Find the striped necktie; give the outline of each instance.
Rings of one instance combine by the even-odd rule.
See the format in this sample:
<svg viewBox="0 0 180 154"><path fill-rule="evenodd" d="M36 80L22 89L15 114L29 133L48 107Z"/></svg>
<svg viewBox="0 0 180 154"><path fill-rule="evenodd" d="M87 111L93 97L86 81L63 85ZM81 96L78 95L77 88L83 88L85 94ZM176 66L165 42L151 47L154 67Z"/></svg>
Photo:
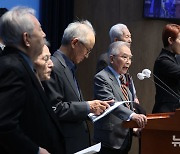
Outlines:
<svg viewBox="0 0 180 154"><path fill-rule="evenodd" d="M129 101L128 92L127 86L126 86L123 75L120 75L119 81L120 79L121 84L120 88L124 96L125 100L125 101ZM125 104L130 110L130 106L129 102L126 102Z"/></svg>

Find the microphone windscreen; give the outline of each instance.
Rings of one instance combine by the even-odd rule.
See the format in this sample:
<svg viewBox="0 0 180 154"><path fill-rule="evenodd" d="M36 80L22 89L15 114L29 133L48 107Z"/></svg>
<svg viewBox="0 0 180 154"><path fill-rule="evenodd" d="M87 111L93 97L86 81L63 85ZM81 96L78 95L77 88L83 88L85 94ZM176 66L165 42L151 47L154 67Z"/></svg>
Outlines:
<svg viewBox="0 0 180 154"><path fill-rule="evenodd" d="M149 69L145 69L141 72L148 78L149 78L151 74L151 71Z"/></svg>
<svg viewBox="0 0 180 154"><path fill-rule="evenodd" d="M144 74L143 73L139 73L138 72L137 77L139 80L143 80L144 78Z"/></svg>

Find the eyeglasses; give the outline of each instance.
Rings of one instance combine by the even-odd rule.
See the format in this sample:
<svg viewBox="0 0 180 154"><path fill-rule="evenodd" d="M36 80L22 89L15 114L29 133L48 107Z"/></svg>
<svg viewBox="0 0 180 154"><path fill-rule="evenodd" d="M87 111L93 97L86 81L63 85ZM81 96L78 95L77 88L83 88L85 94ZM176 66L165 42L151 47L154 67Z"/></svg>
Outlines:
<svg viewBox="0 0 180 154"><path fill-rule="evenodd" d="M43 58L43 61L44 59L45 63L48 63L49 60L52 60L50 59L51 57L49 55L45 55Z"/></svg>
<svg viewBox="0 0 180 154"><path fill-rule="evenodd" d="M91 49L88 49L84 43L80 41L80 42L85 48L88 52L85 54L85 57L88 57L91 52Z"/></svg>
<svg viewBox="0 0 180 154"><path fill-rule="evenodd" d="M117 55L112 55L114 56L122 58L124 61L128 61L132 62L132 56L122 55L123 56Z"/></svg>

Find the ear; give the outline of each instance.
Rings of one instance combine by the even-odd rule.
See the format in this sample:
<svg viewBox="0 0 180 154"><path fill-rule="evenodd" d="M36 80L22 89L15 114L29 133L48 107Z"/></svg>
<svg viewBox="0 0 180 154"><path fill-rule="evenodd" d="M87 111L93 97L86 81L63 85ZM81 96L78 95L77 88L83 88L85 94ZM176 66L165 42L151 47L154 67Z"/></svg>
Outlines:
<svg viewBox="0 0 180 154"><path fill-rule="evenodd" d="M118 38L114 38L114 42L116 42L120 40Z"/></svg>
<svg viewBox="0 0 180 154"><path fill-rule="evenodd" d="M77 39L79 38L74 38L71 42L72 49L73 47L74 49L77 44L79 40Z"/></svg>
<svg viewBox="0 0 180 154"><path fill-rule="evenodd" d="M110 55L109 59L110 57L110 63L112 64L114 60L114 56L112 55Z"/></svg>
<svg viewBox="0 0 180 154"><path fill-rule="evenodd" d="M26 47L30 47L30 43L29 34L26 32L24 32L23 35L23 41Z"/></svg>
<svg viewBox="0 0 180 154"><path fill-rule="evenodd" d="M172 38L170 37L168 37L168 42L170 45L174 42Z"/></svg>

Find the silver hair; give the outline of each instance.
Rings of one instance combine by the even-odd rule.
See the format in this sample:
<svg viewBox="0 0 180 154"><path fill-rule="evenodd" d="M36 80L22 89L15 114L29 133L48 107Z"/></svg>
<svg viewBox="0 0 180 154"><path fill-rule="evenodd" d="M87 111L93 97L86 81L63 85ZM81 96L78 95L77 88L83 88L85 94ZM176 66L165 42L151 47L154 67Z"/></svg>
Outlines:
<svg viewBox="0 0 180 154"><path fill-rule="evenodd" d="M74 37L75 38L79 38L80 41L86 44L87 42L88 44L87 36L90 30L91 31L94 33L95 36L95 31L91 23L87 20L83 20L81 21L76 21L72 23L70 23L66 29L65 28L61 43L63 45L68 45Z"/></svg>
<svg viewBox="0 0 180 154"><path fill-rule="evenodd" d="M117 41L112 43L111 43L109 47L108 54L108 56L113 55L117 55L122 51L120 50L118 49L124 46L127 46L129 49L130 47L129 43L121 41Z"/></svg>
<svg viewBox="0 0 180 154"><path fill-rule="evenodd" d="M11 10L7 12L1 17L0 24L0 36L2 39L5 45L8 45L17 46L22 44L22 35L25 31L26 32L31 35L33 31L34 27L34 25L32 21L30 19L30 15L36 16L35 15L35 10L31 8L29 8L22 6L18 6L11 9Z"/></svg>
<svg viewBox="0 0 180 154"><path fill-rule="evenodd" d="M128 29L126 25L122 24L117 24L113 26L112 26L109 32L109 36L112 44L113 41L114 43L114 38L118 38L120 42L121 40L122 35L123 37L123 31L124 29Z"/></svg>

